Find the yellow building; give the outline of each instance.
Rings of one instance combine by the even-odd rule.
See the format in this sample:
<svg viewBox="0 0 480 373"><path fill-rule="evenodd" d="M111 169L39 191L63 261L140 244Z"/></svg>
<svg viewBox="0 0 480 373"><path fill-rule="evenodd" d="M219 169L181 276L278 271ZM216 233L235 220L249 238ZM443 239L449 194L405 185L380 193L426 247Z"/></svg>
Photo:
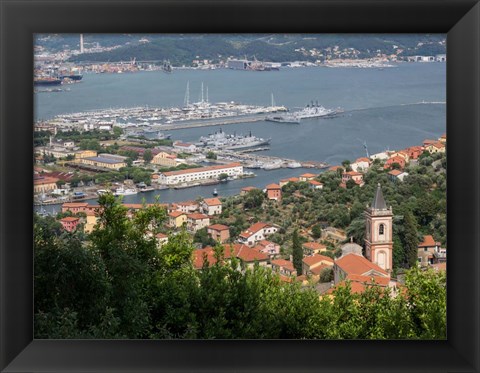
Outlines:
<svg viewBox="0 0 480 373"><path fill-rule="evenodd" d="M151 162L153 164L169 167L175 167L180 163L176 161L176 156L165 152L161 152L156 155L153 158Z"/></svg>
<svg viewBox="0 0 480 373"><path fill-rule="evenodd" d="M57 189L57 183L59 179L51 177L46 177L40 176L42 177L38 177L34 178L34 192L35 194L46 193L53 190Z"/></svg>
<svg viewBox="0 0 480 373"><path fill-rule="evenodd" d="M435 153L445 153L446 149L445 145L443 143L439 142L436 142L425 146L425 150L432 154Z"/></svg>
<svg viewBox="0 0 480 373"><path fill-rule="evenodd" d="M97 152L96 151L88 150L83 150L81 151L77 151L75 154L75 158L78 163L79 161L79 160L84 158L95 157L97 156Z"/></svg>
<svg viewBox="0 0 480 373"><path fill-rule="evenodd" d="M175 228L179 228L183 226L183 224L187 222L187 215L184 213L180 211L174 211L170 213L169 214L169 224L170 226Z"/></svg>
<svg viewBox="0 0 480 373"><path fill-rule="evenodd" d="M84 227L84 231L87 233L91 233L92 232L94 227L97 223L98 221L98 217L94 215L96 214L94 212L88 211L86 214L86 222Z"/></svg>
<svg viewBox="0 0 480 373"><path fill-rule="evenodd" d="M123 167L126 167L126 163L123 161L102 157L89 157L87 158L82 158L81 161L82 164L86 164L91 166L110 169L118 170Z"/></svg>

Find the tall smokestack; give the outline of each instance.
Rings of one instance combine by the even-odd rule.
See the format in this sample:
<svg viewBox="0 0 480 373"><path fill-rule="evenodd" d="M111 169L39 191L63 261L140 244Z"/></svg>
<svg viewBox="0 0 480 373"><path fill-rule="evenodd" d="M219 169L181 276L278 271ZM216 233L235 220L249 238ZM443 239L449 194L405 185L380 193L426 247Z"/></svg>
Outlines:
<svg viewBox="0 0 480 373"><path fill-rule="evenodd" d="M82 53L83 55L84 51L83 36L83 34L80 34L80 53Z"/></svg>

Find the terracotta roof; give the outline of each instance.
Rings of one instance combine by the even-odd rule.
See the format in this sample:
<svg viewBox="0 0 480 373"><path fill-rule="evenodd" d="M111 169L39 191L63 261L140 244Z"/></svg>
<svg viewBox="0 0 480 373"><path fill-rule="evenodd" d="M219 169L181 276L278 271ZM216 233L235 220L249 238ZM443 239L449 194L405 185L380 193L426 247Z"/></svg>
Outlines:
<svg viewBox="0 0 480 373"><path fill-rule="evenodd" d="M34 185L39 185L50 184L58 182L59 180L58 178L48 177L35 177L34 180Z"/></svg>
<svg viewBox="0 0 480 373"><path fill-rule="evenodd" d="M174 217L174 218L178 217L182 215L184 215L186 214L180 211L174 211L168 214L170 217Z"/></svg>
<svg viewBox="0 0 480 373"><path fill-rule="evenodd" d="M332 166L327 170L330 171L335 171L339 169L343 169L343 167L341 166Z"/></svg>
<svg viewBox="0 0 480 373"><path fill-rule="evenodd" d="M318 175L310 173L306 173L299 176L302 177L307 178L311 177L315 177L318 176Z"/></svg>
<svg viewBox="0 0 480 373"><path fill-rule="evenodd" d="M363 275L373 270L386 276L388 276L387 272L381 268L377 265L371 262L362 256L358 255L354 253L349 253L338 259L334 263L349 275L352 274Z"/></svg>
<svg viewBox="0 0 480 373"><path fill-rule="evenodd" d="M260 245L266 247L264 246L273 245L277 246L279 245L271 241L266 240L262 240L260 241L259 241L257 245Z"/></svg>
<svg viewBox="0 0 480 373"><path fill-rule="evenodd" d="M251 186L247 186L249 187L245 187L240 190L244 191L248 191L246 192L253 190L257 190L258 188Z"/></svg>
<svg viewBox="0 0 480 373"><path fill-rule="evenodd" d="M224 258L227 259L231 258L232 255L246 262L263 261L268 260L268 256L253 249L245 245L241 244L235 244L231 245L225 245ZM201 269L203 265L204 257L205 256L210 266L216 262L216 260L214 257L214 251L212 247L205 247L207 248L196 250L194 252L194 265L196 269Z"/></svg>
<svg viewBox="0 0 480 373"><path fill-rule="evenodd" d="M276 266L285 268L292 272L296 270L295 269L292 262L287 260L281 259L275 259L277 260L272 260L271 263L272 265L276 265Z"/></svg>
<svg viewBox="0 0 480 373"><path fill-rule="evenodd" d="M417 246L420 247L431 247L436 246L436 243L432 235L428 235L424 236L423 242L422 242Z"/></svg>
<svg viewBox="0 0 480 373"><path fill-rule="evenodd" d="M179 206L194 206L192 205L198 206L198 203L195 201L183 201L181 202L177 202L176 205Z"/></svg>
<svg viewBox="0 0 480 373"><path fill-rule="evenodd" d="M312 185L318 186L323 185L323 184L315 180L309 180L311 181L307 181Z"/></svg>
<svg viewBox="0 0 480 373"><path fill-rule="evenodd" d="M72 208L87 207L88 205L88 203L86 202L67 202L62 204L62 208Z"/></svg>
<svg viewBox="0 0 480 373"><path fill-rule="evenodd" d="M313 254L315 255L303 258L303 261L306 265L311 266L315 264L319 263L323 261L327 261L327 262L332 264L332 266L334 262L332 258L323 255L317 254Z"/></svg>
<svg viewBox="0 0 480 373"><path fill-rule="evenodd" d="M159 239L166 238L168 238L168 235L161 233L157 233L155 237Z"/></svg>
<svg viewBox="0 0 480 373"><path fill-rule="evenodd" d="M182 170L176 171L171 171L162 173L163 175L168 176L182 175L186 174L210 171L222 169L231 168L242 166L240 163L229 163L231 164L221 165L211 166L196 168Z"/></svg>
<svg viewBox="0 0 480 373"><path fill-rule="evenodd" d="M67 217L63 218L59 221L66 222L74 222L79 220L79 218L77 217Z"/></svg>
<svg viewBox="0 0 480 373"><path fill-rule="evenodd" d="M370 162L369 158L363 157L357 159L355 159L357 160L353 163L364 162L370 163Z"/></svg>
<svg viewBox="0 0 480 373"><path fill-rule="evenodd" d="M304 243L303 246L305 248L313 250L321 250L326 249L326 246L322 244L314 242L306 242L308 243Z"/></svg>
<svg viewBox="0 0 480 373"><path fill-rule="evenodd" d="M343 175L358 176L363 175L362 173L354 171L347 171L349 172L344 172Z"/></svg>
<svg viewBox="0 0 480 373"><path fill-rule="evenodd" d="M440 142L435 142L437 143L434 143L431 145L437 148L444 148L445 146L444 144Z"/></svg>
<svg viewBox="0 0 480 373"><path fill-rule="evenodd" d="M199 220L208 219L210 218L206 215L198 213L192 213L194 214L189 214L188 213L187 218L195 220Z"/></svg>
<svg viewBox="0 0 480 373"><path fill-rule="evenodd" d="M229 230L229 227L225 225L219 224L213 224L215 225L211 225L206 228L209 229L220 231L225 230Z"/></svg>
<svg viewBox="0 0 480 373"><path fill-rule="evenodd" d="M315 275L320 275L323 270L327 268L332 268L331 266L324 264L322 264L312 269L310 269L310 272Z"/></svg>
<svg viewBox="0 0 480 373"><path fill-rule="evenodd" d="M248 229L240 234L241 237L247 238L251 236L262 229L263 229L266 227L268 227L268 224L260 222L258 222L249 227Z"/></svg>
<svg viewBox="0 0 480 373"><path fill-rule="evenodd" d="M277 184L272 183L272 184L267 185L266 187L267 191L269 189L281 189L281 187Z"/></svg>
<svg viewBox="0 0 480 373"><path fill-rule="evenodd" d="M221 201L217 198L206 198L208 199L204 199L204 203L205 203L210 206L222 205Z"/></svg>
<svg viewBox="0 0 480 373"><path fill-rule="evenodd" d="M395 169L389 172L388 173L388 174L393 176L397 176L403 173L403 171L397 170Z"/></svg>

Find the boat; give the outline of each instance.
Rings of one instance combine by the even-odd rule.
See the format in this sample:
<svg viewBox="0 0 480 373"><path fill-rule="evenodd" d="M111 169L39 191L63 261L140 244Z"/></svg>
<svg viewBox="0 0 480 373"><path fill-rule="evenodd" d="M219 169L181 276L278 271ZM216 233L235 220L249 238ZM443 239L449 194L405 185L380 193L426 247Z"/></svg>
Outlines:
<svg viewBox="0 0 480 373"><path fill-rule="evenodd" d="M289 162L287 165L288 168L300 168L302 167L301 163L297 162Z"/></svg>
<svg viewBox="0 0 480 373"><path fill-rule="evenodd" d="M286 113L288 114L279 114L267 116L265 119L267 121L282 123L286 123L299 124L301 118L297 117L296 115L291 113Z"/></svg>
<svg viewBox="0 0 480 373"><path fill-rule="evenodd" d="M155 190L155 188L151 187L144 187L140 189L140 192L144 193L147 192Z"/></svg>
<svg viewBox="0 0 480 373"><path fill-rule="evenodd" d="M215 188L212 193L214 197L215 196L218 196L218 192L216 188Z"/></svg>
<svg viewBox="0 0 480 373"><path fill-rule="evenodd" d="M270 144L271 138L266 139L260 138L253 136L251 132L246 136L242 135L230 134L224 133L221 129L213 134L206 136L200 137L198 144L199 146L210 147L217 149L233 150L249 148L261 146Z"/></svg>
<svg viewBox="0 0 480 373"><path fill-rule="evenodd" d="M131 188L125 189L122 187L121 187L117 189L114 194L116 196L137 195L136 194L138 193L136 189Z"/></svg>
<svg viewBox="0 0 480 373"><path fill-rule="evenodd" d="M84 75L78 74L65 74L67 75L62 75L58 78L63 79L69 79L75 81L77 81L82 80L83 76Z"/></svg>
<svg viewBox="0 0 480 373"><path fill-rule="evenodd" d="M104 189L99 189L98 191L97 189L97 194L100 196L105 194L109 192L108 191Z"/></svg>
<svg viewBox="0 0 480 373"><path fill-rule="evenodd" d="M172 71L172 67L169 60L164 60L162 66L162 70L167 73L171 73Z"/></svg>
<svg viewBox="0 0 480 373"><path fill-rule="evenodd" d="M328 109L318 104L318 101L316 101L315 105L312 99L311 104L307 104L302 110L294 112L293 114L300 119L310 118L327 117L332 117L343 111L339 108L335 109Z"/></svg>
<svg viewBox="0 0 480 373"><path fill-rule="evenodd" d="M62 79L53 77L36 77L38 78L34 78L34 85L41 85L45 86L45 85L49 86L54 85L58 85L62 84Z"/></svg>
<svg viewBox="0 0 480 373"><path fill-rule="evenodd" d="M264 165L263 168L265 170L273 170L278 169L282 167L282 162L272 162Z"/></svg>

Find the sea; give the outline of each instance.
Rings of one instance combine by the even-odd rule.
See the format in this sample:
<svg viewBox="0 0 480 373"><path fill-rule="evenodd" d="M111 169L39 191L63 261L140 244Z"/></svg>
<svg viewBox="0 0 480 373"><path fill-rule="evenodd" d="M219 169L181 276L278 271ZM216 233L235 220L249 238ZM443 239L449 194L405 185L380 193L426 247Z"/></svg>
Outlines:
<svg viewBox="0 0 480 373"><path fill-rule="evenodd" d="M190 102L200 101L203 82L205 100L207 88L209 102L231 102L269 106L274 102L295 111L313 102L328 108L342 108L345 112L333 119L303 119L300 124L277 123L264 121L166 131L175 140L190 142L221 129L226 133L246 134L250 132L257 137L271 138L270 149L257 153L304 161L321 161L333 165L387 150L397 150L414 145L421 145L424 139L436 139L446 132L446 63L403 63L391 68L315 67L283 68L278 71L243 71L224 69L203 70L195 69L179 69L170 74L159 71L151 71L117 74L85 74L81 82L69 85L69 90L61 92L40 92L34 94L34 120L46 120L60 114L90 111L109 108L124 108L140 106L169 108L183 106L188 82ZM123 197L125 203L153 202L158 195L160 202L175 202L211 196L215 187L220 197L238 194L244 186L263 187L284 178L293 177L313 170L299 169L254 170L256 177L210 186L202 186L178 190L161 190ZM59 205L45 207L47 211L58 211Z"/></svg>

